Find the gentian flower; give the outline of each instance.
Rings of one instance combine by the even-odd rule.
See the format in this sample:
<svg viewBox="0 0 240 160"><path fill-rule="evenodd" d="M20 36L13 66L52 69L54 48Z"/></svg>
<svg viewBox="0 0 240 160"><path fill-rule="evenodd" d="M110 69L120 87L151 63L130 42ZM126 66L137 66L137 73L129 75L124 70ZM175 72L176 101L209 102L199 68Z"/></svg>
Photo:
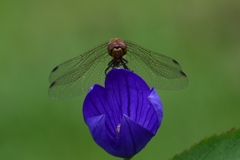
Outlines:
<svg viewBox="0 0 240 160"><path fill-rule="evenodd" d="M142 150L155 134L160 126L162 120L163 112L162 104L154 88L151 90L143 79L131 71L120 69L113 69L107 74L105 82L105 88L96 84L91 88L85 99L83 107L83 114L85 122L88 126L94 141L101 147L111 155L123 158L130 158Z"/></svg>

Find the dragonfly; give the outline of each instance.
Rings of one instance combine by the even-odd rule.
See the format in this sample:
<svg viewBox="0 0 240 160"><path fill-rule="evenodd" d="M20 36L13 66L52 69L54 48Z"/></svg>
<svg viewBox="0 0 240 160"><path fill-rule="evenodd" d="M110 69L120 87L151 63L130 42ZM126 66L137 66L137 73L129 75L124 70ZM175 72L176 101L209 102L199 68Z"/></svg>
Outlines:
<svg viewBox="0 0 240 160"><path fill-rule="evenodd" d="M155 87L161 89L185 89L188 85L188 79L187 75L183 72L181 67L177 61L169 57L164 55L147 49L133 42L119 38L115 38L103 43L82 54L77 56L62 63L56 66L51 72L49 78L50 86L48 92L50 98L55 99L65 99L73 97L78 96L84 93L87 93L90 87L95 84L103 84L106 75L111 69L116 68L121 68L132 71L141 76L147 83L151 87Z"/></svg>

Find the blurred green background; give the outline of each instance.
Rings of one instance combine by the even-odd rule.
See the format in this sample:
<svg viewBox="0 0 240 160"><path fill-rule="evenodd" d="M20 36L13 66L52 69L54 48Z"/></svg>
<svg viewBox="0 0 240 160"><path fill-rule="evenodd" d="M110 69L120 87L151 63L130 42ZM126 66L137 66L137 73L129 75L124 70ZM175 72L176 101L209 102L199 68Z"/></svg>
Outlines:
<svg viewBox="0 0 240 160"><path fill-rule="evenodd" d="M49 84L48 77L51 70L60 63L84 52L93 47L114 37L118 37L132 41L154 51L167 55L179 61L190 81L188 88L183 90L171 91L157 90L164 105L164 116L162 125L157 134L150 142L134 159L167 159L189 147L206 136L227 131L234 127L240 128L240 68L240 1L235 0L171 1L140 0L136 1L110 1L106 0L98 1L54 0L32 1L12 1L0 0L0 7L0 106L0 160L66 160L93 159L97 160L104 159L119 159L109 155L102 149L95 144L83 120L82 110L83 96L70 99L57 101L49 99L47 92Z"/></svg>

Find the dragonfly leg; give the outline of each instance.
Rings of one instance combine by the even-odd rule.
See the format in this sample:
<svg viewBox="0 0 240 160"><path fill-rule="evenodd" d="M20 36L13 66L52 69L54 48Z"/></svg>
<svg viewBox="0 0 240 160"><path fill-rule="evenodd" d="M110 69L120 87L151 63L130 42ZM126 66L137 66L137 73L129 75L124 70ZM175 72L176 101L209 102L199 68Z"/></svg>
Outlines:
<svg viewBox="0 0 240 160"><path fill-rule="evenodd" d="M105 70L105 75L107 75L107 71L109 70L110 66L108 66Z"/></svg>
<svg viewBox="0 0 240 160"><path fill-rule="evenodd" d="M108 66L105 70L105 75L106 75L108 70L112 67L112 69L115 65L115 59L112 59L108 64Z"/></svg>
<svg viewBox="0 0 240 160"><path fill-rule="evenodd" d="M124 69L129 70L129 69L126 64L129 62L123 58L121 60L121 64L123 65Z"/></svg>

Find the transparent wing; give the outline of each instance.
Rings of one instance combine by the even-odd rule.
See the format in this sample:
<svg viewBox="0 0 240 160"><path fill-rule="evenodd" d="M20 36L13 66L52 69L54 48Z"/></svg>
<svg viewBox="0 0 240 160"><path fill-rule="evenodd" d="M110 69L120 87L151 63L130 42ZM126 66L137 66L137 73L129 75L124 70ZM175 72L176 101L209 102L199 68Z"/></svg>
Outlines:
<svg viewBox="0 0 240 160"><path fill-rule="evenodd" d="M50 74L49 79L51 84L49 88L49 97L53 99L64 99L79 95L83 93L86 93L91 86L96 83L101 84L103 83L105 76L104 70L106 69L108 63L111 59L107 52L107 48L108 42L106 42L88 51L83 54L62 63L54 68Z"/></svg>
<svg viewBox="0 0 240 160"><path fill-rule="evenodd" d="M79 68L84 66L81 66L87 64L90 62L94 61L98 58L102 56L102 54L106 53L107 51L107 46L108 42L104 43L78 56L64 62L54 68L51 72L49 78L49 82L51 83L53 82L64 75L72 70L78 69Z"/></svg>
<svg viewBox="0 0 240 160"><path fill-rule="evenodd" d="M140 75L151 87L154 87L162 89L182 89L187 87L188 83L188 79L186 75L182 70L181 67L177 61L171 58L166 56L146 49L134 43L129 41L125 41L125 42L128 47L128 52L125 58L128 62L127 66L136 73Z"/></svg>

